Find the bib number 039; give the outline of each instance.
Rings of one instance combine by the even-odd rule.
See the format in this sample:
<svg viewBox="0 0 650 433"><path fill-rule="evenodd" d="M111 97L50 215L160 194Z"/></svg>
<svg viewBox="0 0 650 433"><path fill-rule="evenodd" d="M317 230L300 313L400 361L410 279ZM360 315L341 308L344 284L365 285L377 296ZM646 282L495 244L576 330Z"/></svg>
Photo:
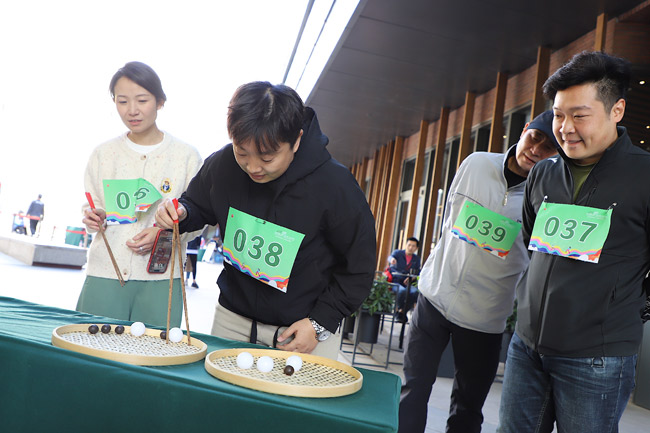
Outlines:
<svg viewBox="0 0 650 433"><path fill-rule="evenodd" d="M476 203L466 200L463 204L456 219L451 231L452 235L463 241L487 251L501 259L505 260L521 228L521 224L507 217L482 206Z"/></svg>
<svg viewBox="0 0 650 433"><path fill-rule="evenodd" d="M496 242L502 242L506 235L506 229L500 226L494 227L492 222L486 220L480 221L476 215L470 215L466 221L466 227L473 230L480 224L480 226L477 230L478 233L484 236L488 236Z"/></svg>

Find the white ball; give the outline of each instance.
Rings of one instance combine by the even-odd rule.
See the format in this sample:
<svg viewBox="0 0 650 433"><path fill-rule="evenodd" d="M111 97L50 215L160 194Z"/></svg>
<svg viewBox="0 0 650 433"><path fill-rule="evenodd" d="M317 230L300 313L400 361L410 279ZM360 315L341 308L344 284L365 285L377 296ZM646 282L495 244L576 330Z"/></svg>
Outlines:
<svg viewBox="0 0 650 433"><path fill-rule="evenodd" d="M141 322L134 322L131 326L130 330L132 335L138 337L144 334L146 329L144 324Z"/></svg>
<svg viewBox="0 0 650 433"><path fill-rule="evenodd" d="M237 361L237 366L242 369L249 369L253 366L254 362L254 358L253 355L248 352L242 352L237 356L236 363Z"/></svg>
<svg viewBox="0 0 650 433"><path fill-rule="evenodd" d="M300 356L296 355L291 355L293 356L288 357L286 361L286 365L290 365L294 368L294 372L298 372L301 368L303 364L302 358Z"/></svg>
<svg viewBox="0 0 650 433"><path fill-rule="evenodd" d="M184 335L181 329L177 327L175 327L170 330L169 335L169 340L175 343L179 342L183 339Z"/></svg>
<svg viewBox="0 0 650 433"><path fill-rule="evenodd" d="M268 356L261 356L257 361L257 368L260 372L264 373L268 373L269 372L273 369L274 363L272 358Z"/></svg>

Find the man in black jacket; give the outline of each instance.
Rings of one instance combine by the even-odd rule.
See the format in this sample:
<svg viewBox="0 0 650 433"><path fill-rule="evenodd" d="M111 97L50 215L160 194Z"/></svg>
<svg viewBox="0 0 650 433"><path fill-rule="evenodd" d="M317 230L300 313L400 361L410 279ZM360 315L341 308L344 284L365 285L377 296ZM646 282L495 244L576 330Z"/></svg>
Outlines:
<svg viewBox="0 0 650 433"><path fill-rule="evenodd" d="M253 82L242 86L235 92L228 110L228 130L233 143L209 156L179 201L178 213L169 200L159 206L156 218L160 227L169 228L178 214L181 232L197 230L207 224L220 226L223 231L224 269L218 280L220 295L211 334L226 338L263 344L288 350L337 358L340 336L336 332L342 319L357 310L369 293L374 274L376 248L374 220L364 195L349 171L333 159L325 148L329 140L320 130L315 112L304 105L296 92L288 87L264 82Z"/></svg>
<svg viewBox="0 0 650 433"><path fill-rule="evenodd" d="M532 252L530 266L517 289L518 320L508 353L501 400L499 432L551 431L555 422L560 432L618 432L618 423L634 386L635 363L642 334L641 312L645 298L642 283L650 267L650 154L633 145L624 128L617 125L623 117L626 105L625 96L631 75L628 62L601 52L584 52L575 56L548 79L544 86L545 95L553 101L553 131L560 145L560 156L540 162L531 171L525 193L523 226L524 240Z"/></svg>

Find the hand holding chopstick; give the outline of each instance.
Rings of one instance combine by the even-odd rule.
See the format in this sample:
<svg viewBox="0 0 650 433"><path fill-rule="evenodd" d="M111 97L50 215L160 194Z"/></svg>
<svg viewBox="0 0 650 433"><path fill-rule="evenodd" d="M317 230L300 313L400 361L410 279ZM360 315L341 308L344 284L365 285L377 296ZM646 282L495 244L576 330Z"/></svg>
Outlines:
<svg viewBox="0 0 650 433"><path fill-rule="evenodd" d="M113 265L117 276L121 286L124 286L125 283L122 276L118 265L111 249L107 238L106 237L104 228L102 224L98 224L99 231L101 234ZM91 208L91 209L96 210L91 194L88 192L86 192L86 197Z"/></svg>

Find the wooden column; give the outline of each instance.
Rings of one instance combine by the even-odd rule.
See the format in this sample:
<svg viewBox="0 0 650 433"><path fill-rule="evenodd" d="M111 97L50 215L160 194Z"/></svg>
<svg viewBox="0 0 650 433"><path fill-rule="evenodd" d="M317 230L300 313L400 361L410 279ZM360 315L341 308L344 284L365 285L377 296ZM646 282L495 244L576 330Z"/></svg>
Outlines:
<svg viewBox="0 0 650 433"><path fill-rule="evenodd" d="M390 179L391 171L391 163L393 156L395 146L395 142L392 141L387 144L383 167L384 167L381 177L381 186L379 190L380 194L378 202L376 218L376 227L377 249L379 248L379 235L383 226L385 217L386 209L385 204L387 201L388 184Z"/></svg>
<svg viewBox="0 0 650 433"><path fill-rule="evenodd" d="M385 159L387 151L388 145L385 145L380 148L377 169L376 179L373 180L373 189L374 189L371 206L371 210L377 222L378 216L379 203L381 194L382 182L385 172Z"/></svg>
<svg viewBox="0 0 650 433"><path fill-rule="evenodd" d="M395 143L392 155L392 160L390 164L390 175L388 181L388 187L386 193L385 212L382 220L382 224L378 233L378 240L377 245L378 249L377 258L377 270L382 270L387 259L393 232L397 210L397 202L399 194L399 187L401 174L403 147L404 139L400 136L395 138Z"/></svg>
<svg viewBox="0 0 650 433"><path fill-rule="evenodd" d="M466 94L464 109L463 120L461 132L460 144L457 163L457 169L462 162L473 150L473 144L470 139L471 137L471 128L473 119L475 98L475 93L467 91Z"/></svg>
<svg viewBox="0 0 650 433"><path fill-rule="evenodd" d="M449 115L449 108L442 108L440 117L438 121L438 132L436 142L433 172L428 193L429 201L428 207L426 210L426 216L425 233L420 243L420 255L423 264L429 254L431 243L433 239L433 232L436 213L436 203L438 192L442 185L443 163L447 134Z"/></svg>
<svg viewBox="0 0 650 433"><path fill-rule="evenodd" d="M405 238L413 236L415 221L417 213L417 207L424 168L424 157L429 124L426 120L421 120L416 158L415 169L411 191L411 195L408 208L406 225Z"/></svg>
<svg viewBox="0 0 650 433"><path fill-rule="evenodd" d="M351 167L350 170L356 181L359 182L359 165L358 163L354 163Z"/></svg>
<svg viewBox="0 0 650 433"><path fill-rule="evenodd" d="M362 161L361 166L360 180L359 185L360 187L365 193L366 187L367 172L368 168L369 160L366 156Z"/></svg>
<svg viewBox="0 0 650 433"><path fill-rule="evenodd" d="M605 13L601 13L597 18L596 34L595 35L594 51L604 51L605 49L606 38L607 22L607 16Z"/></svg>
<svg viewBox="0 0 650 433"><path fill-rule="evenodd" d="M371 182L368 194L368 202L372 212L375 199L376 191L377 187L376 186L378 177L379 169L380 149L377 149L374 155L372 165L372 176L370 182ZM373 214L374 217L374 211Z"/></svg>
<svg viewBox="0 0 650 433"><path fill-rule="evenodd" d="M507 88L508 74L504 72L499 72L497 75L497 82L495 92L495 98L493 108L493 112L488 149L488 152L493 152L500 153L503 151L504 133L503 125L505 102Z"/></svg>
<svg viewBox="0 0 650 433"><path fill-rule="evenodd" d="M538 51L535 76L533 100L532 103L530 120L532 121L535 117L545 111L546 102L544 97L542 88L544 83L548 77L549 73L550 59L551 50L547 47L538 46Z"/></svg>

